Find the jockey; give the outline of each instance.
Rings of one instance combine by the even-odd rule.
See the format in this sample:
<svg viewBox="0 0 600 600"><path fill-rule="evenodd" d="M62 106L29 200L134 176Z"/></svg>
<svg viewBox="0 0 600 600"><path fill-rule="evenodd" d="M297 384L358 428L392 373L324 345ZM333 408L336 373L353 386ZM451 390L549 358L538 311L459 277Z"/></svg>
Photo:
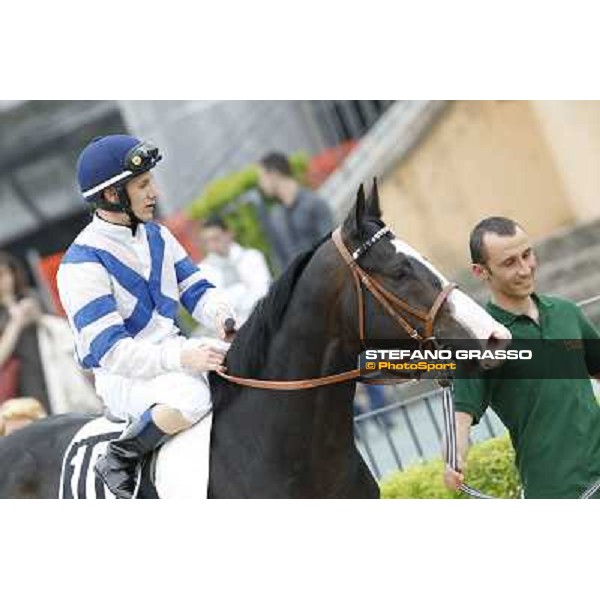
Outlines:
<svg viewBox="0 0 600 600"><path fill-rule="evenodd" d="M175 322L179 301L201 324L216 330L222 340L228 340L225 322L235 316L222 294L207 280L167 228L152 221L158 197L158 191L151 172L161 158L157 148L128 135L111 135L95 139L82 150L77 163L77 175L82 194L94 211L93 219L76 238L64 255L57 277L59 293L75 337L79 364L94 371L96 390L112 415L132 421L121 437L108 445L107 453L96 463L96 473L113 494L120 498L135 498L139 469L144 458L170 436L190 427L211 410L207 371L223 371L225 343L215 339L208 344L182 337Z"/></svg>

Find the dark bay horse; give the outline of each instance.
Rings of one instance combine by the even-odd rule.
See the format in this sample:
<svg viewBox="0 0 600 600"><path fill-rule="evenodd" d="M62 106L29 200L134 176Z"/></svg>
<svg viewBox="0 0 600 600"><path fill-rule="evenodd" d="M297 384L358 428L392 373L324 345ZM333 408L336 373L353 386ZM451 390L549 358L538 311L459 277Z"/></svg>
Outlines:
<svg viewBox="0 0 600 600"><path fill-rule="evenodd" d="M214 406L210 464L209 496L216 498L378 498L378 486L354 444L352 405L356 386L355 380L309 389L289 391L252 389L231 383L212 373L210 379ZM265 380L289 380L308 379L355 369L361 348L359 308L356 289L350 271L329 235L313 249L298 257L275 283L237 335L226 357L227 373ZM350 253L359 250L357 262L391 294L426 312L434 304L447 282L424 258L383 230L376 187L367 202L361 187L355 204L341 227L341 240ZM62 457L75 432L93 417L66 414L39 421L0 440L0 498L57 498ZM505 330L463 293L454 289L437 312L432 334L448 340L488 340L506 336ZM364 294L365 337L374 340L392 340L408 336L369 293ZM404 318L418 328L420 324L407 313Z"/></svg>

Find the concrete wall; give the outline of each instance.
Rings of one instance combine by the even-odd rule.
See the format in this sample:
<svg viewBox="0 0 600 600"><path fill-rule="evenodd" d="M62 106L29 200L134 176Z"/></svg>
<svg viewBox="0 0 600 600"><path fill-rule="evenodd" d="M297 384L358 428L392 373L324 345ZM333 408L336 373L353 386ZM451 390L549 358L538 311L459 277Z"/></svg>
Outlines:
<svg viewBox="0 0 600 600"><path fill-rule="evenodd" d="M561 178L570 203L578 221L587 222L600 216L600 171L598 167L600 155L600 101L536 101L531 103L537 117L541 130L547 141L549 149Z"/></svg>
<svg viewBox="0 0 600 600"><path fill-rule="evenodd" d="M600 153L600 102L459 101L453 103L418 146L384 178L380 190L386 219L401 237L422 251L450 274L468 264L468 236L472 227L482 218L497 214L514 218L523 224L536 239L542 239L557 229L594 218L600 214L600 173L595 164Z"/></svg>

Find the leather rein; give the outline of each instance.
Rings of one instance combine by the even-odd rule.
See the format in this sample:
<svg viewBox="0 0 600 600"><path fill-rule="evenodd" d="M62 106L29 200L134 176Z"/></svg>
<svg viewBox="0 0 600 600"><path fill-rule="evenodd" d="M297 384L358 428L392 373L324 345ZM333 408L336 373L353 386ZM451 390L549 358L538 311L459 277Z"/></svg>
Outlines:
<svg viewBox="0 0 600 600"><path fill-rule="evenodd" d="M388 227L384 227L378 231L366 242L351 254L343 242L340 226L332 232L332 239L336 248L351 272L355 286L358 302L359 331L361 343L364 347L365 331L364 286L397 324L413 339L422 344L435 341L433 330L434 323L439 311L457 284L448 283L439 293L429 311L425 312L414 308L387 290L357 264L357 260L390 231ZM232 383L253 388L277 390L304 390L348 381L361 378L361 369L357 368L345 372L309 379L283 381L279 380L264 380L240 377L217 371L218 375ZM423 335L405 319L399 311L410 314L423 324ZM398 379L391 380L392 383L401 383L406 380ZM390 380L379 380L373 383L390 383Z"/></svg>

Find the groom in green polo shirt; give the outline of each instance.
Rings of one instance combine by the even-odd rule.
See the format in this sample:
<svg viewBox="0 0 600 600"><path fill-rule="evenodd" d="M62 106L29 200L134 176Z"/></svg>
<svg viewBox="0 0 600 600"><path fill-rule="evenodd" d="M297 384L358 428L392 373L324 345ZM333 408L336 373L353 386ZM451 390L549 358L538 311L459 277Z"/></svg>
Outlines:
<svg viewBox="0 0 600 600"><path fill-rule="evenodd" d="M548 373L545 379L538 361L531 379L527 379L527 363L521 362L514 371L505 371L502 377L495 368L476 378L460 378L455 381L455 402L459 467L465 464L471 426L479 421L488 406L494 410L507 428L516 454L516 462L526 498L577 498L592 484L600 478L600 406L595 398L589 377L600 375L600 335L576 305L568 300L535 294L536 259L527 233L514 221L501 217L491 217L480 222L471 233L470 244L473 274L486 283L492 296L486 307L488 312L511 331L514 340L567 340L580 349L571 367L580 377L557 379L551 360L541 366ZM445 485L454 490L464 480L462 470L454 471L448 467L444 475ZM515 369L505 364L498 369Z"/></svg>

